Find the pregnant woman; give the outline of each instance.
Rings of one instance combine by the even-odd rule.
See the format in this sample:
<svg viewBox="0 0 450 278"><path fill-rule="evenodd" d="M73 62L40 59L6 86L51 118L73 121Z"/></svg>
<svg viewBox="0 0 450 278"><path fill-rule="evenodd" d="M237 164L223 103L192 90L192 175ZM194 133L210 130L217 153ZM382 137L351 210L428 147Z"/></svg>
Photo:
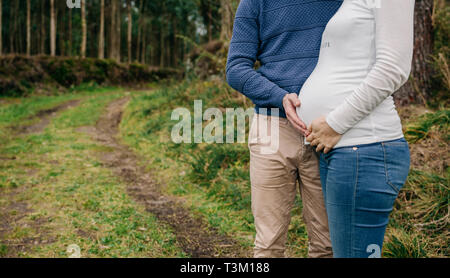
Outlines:
<svg viewBox="0 0 450 278"><path fill-rule="evenodd" d="M394 202L408 175L410 162L409 147L403 136L401 121L395 108L392 96L408 79L411 67L413 48L413 36L414 0L344 0L339 10L329 22L323 35L322 46L317 67L301 90L299 97L301 105L297 112L299 116L309 127L310 136L306 139L320 154L320 168L322 185L329 222L330 234L335 257L380 257L385 231Z"/></svg>

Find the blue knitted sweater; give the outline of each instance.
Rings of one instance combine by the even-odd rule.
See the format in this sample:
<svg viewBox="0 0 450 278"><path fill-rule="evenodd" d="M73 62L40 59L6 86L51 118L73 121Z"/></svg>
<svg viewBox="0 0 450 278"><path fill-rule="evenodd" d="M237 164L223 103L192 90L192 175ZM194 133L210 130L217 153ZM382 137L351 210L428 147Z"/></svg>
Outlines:
<svg viewBox="0 0 450 278"><path fill-rule="evenodd" d="M260 108L280 108L280 116L285 117L282 101L287 93L299 93L301 88L316 66L318 59L323 31L326 25L342 4L342 0L241 0L236 15L232 39L230 45L226 70L227 80L231 87L249 97L256 106L256 112L261 113ZM261 65L259 69L255 70L254 66L258 59Z"/></svg>

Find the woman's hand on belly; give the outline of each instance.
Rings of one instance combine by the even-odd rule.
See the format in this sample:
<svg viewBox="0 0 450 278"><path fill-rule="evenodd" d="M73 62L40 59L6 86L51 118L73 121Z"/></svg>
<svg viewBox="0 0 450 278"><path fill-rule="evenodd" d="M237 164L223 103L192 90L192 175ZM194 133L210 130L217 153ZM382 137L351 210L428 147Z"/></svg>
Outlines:
<svg viewBox="0 0 450 278"><path fill-rule="evenodd" d="M306 140L311 143L312 146L317 146L316 151L319 152L323 150L324 153L328 153L335 147L342 137L342 135L338 133L330 127L326 121L326 117L322 116L312 122L308 129L310 133Z"/></svg>

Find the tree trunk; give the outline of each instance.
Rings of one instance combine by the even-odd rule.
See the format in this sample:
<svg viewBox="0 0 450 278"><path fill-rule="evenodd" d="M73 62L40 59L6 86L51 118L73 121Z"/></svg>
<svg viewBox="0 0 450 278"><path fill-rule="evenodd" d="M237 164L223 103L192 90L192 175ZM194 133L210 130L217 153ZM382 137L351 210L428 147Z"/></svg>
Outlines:
<svg viewBox="0 0 450 278"><path fill-rule="evenodd" d="M146 31L146 27L147 25L145 21L144 22L142 25L142 39L141 37L142 42L141 49L141 56L140 54L141 63L144 64L146 63L146 39L148 35Z"/></svg>
<svg viewBox="0 0 450 278"><path fill-rule="evenodd" d="M31 52L31 13L30 0L27 0L27 35L26 48L26 52L27 56L30 56Z"/></svg>
<svg viewBox="0 0 450 278"><path fill-rule="evenodd" d="M39 36L38 34L33 36L31 42L31 53L38 54L39 54L39 49L40 43ZM36 10L33 10L31 20L31 25L38 26L39 26L39 19L40 15L39 10L37 10L36 8L36 4L34 4L34 9L36 9ZM36 33L36 31L32 30L33 31Z"/></svg>
<svg viewBox="0 0 450 278"><path fill-rule="evenodd" d="M9 34L8 38L9 40L9 53L14 53L14 36L13 34ZM9 29L13 29L11 27L14 17L13 9L12 8L12 3L11 5L10 3L9 25L8 23Z"/></svg>
<svg viewBox="0 0 450 278"><path fill-rule="evenodd" d="M13 34L15 34L17 39L15 40L16 44L16 49L17 53L23 53L24 51L22 47L23 44L22 43L23 37L27 35L22 34L21 31L19 19L20 19L20 3L19 1L15 1L15 18L14 23L15 21L15 26L14 28L15 30Z"/></svg>
<svg viewBox="0 0 450 278"><path fill-rule="evenodd" d="M86 56L87 35L86 16L86 12L85 1L87 0L81 0L81 17L82 33L82 37L81 48L80 55L81 53L81 58L85 58Z"/></svg>
<svg viewBox="0 0 450 278"><path fill-rule="evenodd" d="M171 40L170 31L170 26L171 25L167 24L167 28L166 45L167 45L166 48L167 48L165 52L166 56L165 59L165 63L166 67L168 67L172 66L171 63L171 54L173 51L173 43Z"/></svg>
<svg viewBox="0 0 450 278"><path fill-rule="evenodd" d="M68 43L67 50L68 56L72 56L72 9L69 9L68 22Z"/></svg>
<svg viewBox="0 0 450 278"><path fill-rule="evenodd" d="M128 20L128 33L127 37L128 49L128 63L131 63L132 59L132 19L131 0L128 0L127 2Z"/></svg>
<svg viewBox="0 0 450 278"><path fill-rule="evenodd" d="M178 52L179 48L177 34L178 30L177 28L178 20L177 22L177 17L174 17L173 20L173 41L174 39L173 48L172 59L174 68L175 67L178 66Z"/></svg>
<svg viewBox="0 0 450 278"><path fill-rule="evenodd" d="M116 17L117 15L116 24L117 29L116 34L117 34L116 39L116 52L117 58L115 59L119 62L121 62L121 1L117 0L118 4L117 5L117 12Z"/></svg>
<svg viewBox="0 0 450 278"><path fill-rule="evenodd" d="M211 3L208 2L208 39L210 43L213 39L213 32L212 15L212 10Z"/></svg>
<svg viewBox="0 0 450 278"><path fill-rule="evenodd" d="M57 29L60 30L66 30L66 8L67 8L66 4L63 0L62 2L58 2L59 5L60 15L57 12L57 19L58 17L62 20L57 21ZM57 40L59 47L59 55L61 56L65 56L66 52L65 53L66 47L66 32L62 31L62 32L57 33Z"/></svg>
<svg viewBox="0 0 450 278"><path fill-rule="evenodd" d="M118 15L119 14L121 14L117 11L119 10L118 0L111 0L111 13L110 46L110 58L118 62L120 62L120 51L119 47L120 43L120 19Z"/></svg>
<svg viewBox="0 0 450 278"><path fill-rule="evenodd" d="M234 20L236 7L238 6L240 1L238 0L220 0L221 8L221 27L220 40L229 42L231 39L232 34L233 30L233 22Z"/></svg>
<svg viewBox="0 0 450 278"><path fill-rule="evenodd" d="M160 40L160 66L162 69L165 65L165 46L164 42L165 38L164 31L165 30L164 26L161 26L160 35L161 35Z"/></svg>
<svg viewBox="0 0 450 278"><path fill-rule="evenodd" d="M117 34L116 33L116 14L117 4L116 0L111 0L111 9L110 14L111 18L110 33L110 58L114 60L116 59L116 48L115 50L116 44L115 39Z"/></svg>
<svg viewBox="0 0 450 278"><path fill-rule="evenodd" d="M221 10L221 27L220 40L224 41L227 40L228 40L228 31L230 28L230 10L229 5L230 5L229 1L225 0L220 0Z"/></svg>
<svg viewBox="0 0 450 278"><path fill-rule="evenodd" d="M156 47L152 47L150 48L149 59L149 63L150 65L154 65L156 64L155 60L157 59L155 59L156 53L155 55L156 49ZM155 37L153 33L150 33L149 35L150 41L154 41L153 40Z"/></svg>
<svg viewBox="0 0 450 278"><path fill-rule="evenodd" d="M50 23L50 50L51 56L55 56L56 54L56 22L55 9L54 0L50 0L50 18L51 16Z"/></svg>
<svg viewBox="0 0 450 278"><path fill-rule="evenodd" d="M414 51L412 68L410 80L394 95L397 105L407 105L411 103L419 103L424 104L430 96L431 84L431 78L433 74L433 68L430 62L433 51L433 27L432 23L433 5L433 0L416 0L415 17L415 30Z"/></svg>
<svg viewBox="0 0 450 278"><path fill-rule="evenodd" d="M139 12L138 29L138 33L136 47L136 61L140 61L140 52L142 36L142 27L144 11L143 8L143 0L140 1Z"/></svg>
<svg viewBox="0 0 450 278"><path fill-rule="evenodd" d="M3 51L2 47L3 49L3 45L2 28L2 0L0 0L0 55L1 57Z"/></svg>
<svg viewBox="0 0 450 278"><path fill-rule="evenodd" d="M40 52L41 54L45 54L46 36L46 29L45 10L46 12L45 5L46 0L42 0L41 3L41 28L40 41L41 39Z"/></svg>
<svg viewBox="0 0 450 278"><path fill-rule="evenodd" d="M165 50L166 52L165 45L165 29L166 31L165 25L161 25L160 28L160 58L159 65L162 69L165 65ZM165 16L166 8L165 4L163 1L162 9L162 13L163 17Z"/></svg>
<svg viewBox="0 0 450 278"><path fill-rule="evenodd" d="M105 0L101 0L100 22L99 40L98 47L98 58L103 59L104 57L104 27L105 17L104 13L105 7Z"/></svg>
<svg viewBox="0 0 450 278"><path fill-rule="evenodd" d="M18 6L19 2L15 0L14 4L14 8L12 3L10 1L10 23L12 26L12 32L9 37L10 39L10 53L15 53L19 51L17 42L18 40L16 36L17 36L17 26L18 10Z"/></svg>

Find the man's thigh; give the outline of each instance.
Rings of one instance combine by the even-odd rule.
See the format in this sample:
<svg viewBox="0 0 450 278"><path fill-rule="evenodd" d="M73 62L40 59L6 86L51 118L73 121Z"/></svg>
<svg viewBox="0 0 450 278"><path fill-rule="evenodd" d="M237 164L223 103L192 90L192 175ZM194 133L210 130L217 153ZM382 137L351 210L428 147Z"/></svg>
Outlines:
<svg viewBox="0 0 450 278"><path fill-rule="evenodd" d="M291 210L287 204L291 204L295 197L296 189L298 156L301 146L299 139L286 119L282 118L277 119L277 126L272 125L273 117L261 115L255 115L250 132L249 138L250 160L250 174L252 186L252 193L255 191L254 201L262 200L268 203L264 207L275 210L281 209L284 211ZM273 144L273 140L279 140ZM276 145L278 148L271 148ZM275 126L278 130L273 130ZM267 139L267 134L270 134Z"/></svg>
<svg viewBox="0 0 450 278"><path fill-rule="evenodd" d="M306 224L310 244L309 253L310 257L332 257L332 250L328 225L328 220L320 176L319 163L319 158L310 145L304 145L302 155L299 165L300 189L303 207L302 213Z"/></svg>
<svg viewBox="0 0 450 278"><path fill-rule="evenodd" d="M278 130L274 132L270 117L257 115L256 117L264 117L260 120L253 120L249 138L250 160L250 167L252 202L252 211L255 219L256 235L255 247L261 255L274 257L282 255L284 251L287 232L290 221L290 214L295 198L296 192L297 170L295 166L295 158L298 153L300 145L296 133L291 130L292 127L288 124L286 119L280 119ZM279 147L271 152L264 151L264 148L270 149L270 145L273 146L277 145L270 141L276 132L279 140ZM270 140L264 140L264 134L271 134Z"/></svg>

